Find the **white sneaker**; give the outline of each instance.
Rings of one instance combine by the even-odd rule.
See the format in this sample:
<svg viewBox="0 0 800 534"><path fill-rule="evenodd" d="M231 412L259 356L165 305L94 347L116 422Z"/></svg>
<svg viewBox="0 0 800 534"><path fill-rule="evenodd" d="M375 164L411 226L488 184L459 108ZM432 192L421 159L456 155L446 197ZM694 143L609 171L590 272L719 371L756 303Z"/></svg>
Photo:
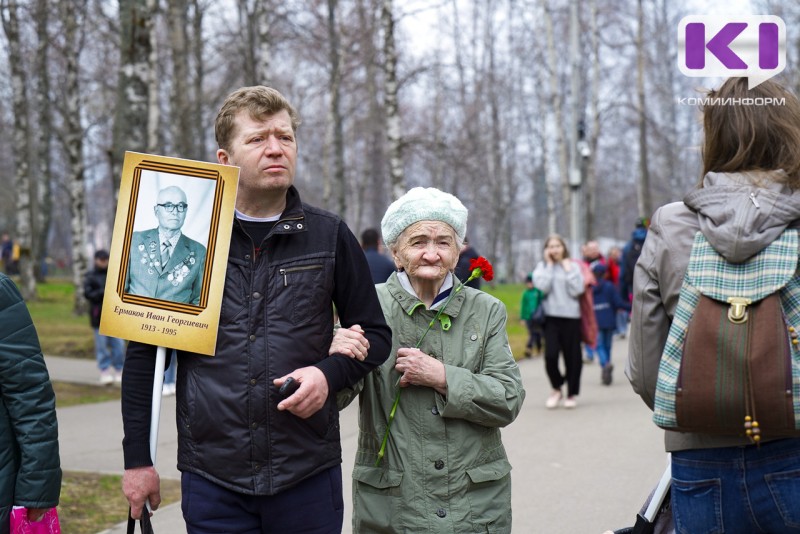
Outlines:
<svg viewBox="0 0 800 534"><path fill-rule="evenodd" d="M174 383L168 384L170 383L167 383L163 385L162 390L162 396L171 396L175 395L176 389L176 387Z"/></svg>
<svg viewBox="0 0 800 534"><path fill-rule="evenodd" d="M577 400L575 396L572 396L567 398L564 402L564 407L568 409L573 409L577 407Z"/></svg>
<svg viewBox="0 0 800 534"><path fill-rule="evenodd" d="M562 394L560 390L553 390L550 395L547 399L545 405L547 409L552 409L556 408L559 404L562 398Z"/></svg>
<svg viewBox="0 0 800 534"><path fill-rule="evenodd" d="M101 385L111 385L114 381L114 375L112 369L105 369L107 370L102 370L100 374L99 381Z"/></svg>
<svg viewBox="0 0 800 534"><path fill-rule="evenodd" d="M122 370L116 370L115 369L113 378L115 383L117 384L121 384L122 378Z"/></svg>

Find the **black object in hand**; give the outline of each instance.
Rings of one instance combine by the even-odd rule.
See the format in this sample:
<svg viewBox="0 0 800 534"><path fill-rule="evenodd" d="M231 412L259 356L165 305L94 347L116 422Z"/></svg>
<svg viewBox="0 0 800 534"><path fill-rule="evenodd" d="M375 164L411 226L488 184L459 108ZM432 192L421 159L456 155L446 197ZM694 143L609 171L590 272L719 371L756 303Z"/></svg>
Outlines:
<svg viewBox="0 0 800 534"><path fill-rule="evenodd" d="M282 385L279 390L279 394L284 398L286 398L293 394L300 386L300 383L291 376L286 379Z"/></svg>

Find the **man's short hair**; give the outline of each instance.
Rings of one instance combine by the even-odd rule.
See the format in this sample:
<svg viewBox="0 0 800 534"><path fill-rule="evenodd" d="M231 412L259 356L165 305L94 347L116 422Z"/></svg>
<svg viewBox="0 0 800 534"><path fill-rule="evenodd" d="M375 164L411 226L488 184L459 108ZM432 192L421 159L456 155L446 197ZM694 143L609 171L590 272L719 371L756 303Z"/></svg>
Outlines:
<svg viewBox="0 0 800 534"><path fill-rule="evenodd" d="M250 86L240 88L228 95L220 109L215 120L215 135L218 147L229 152L231 141L234 135L235 120L240 111L247 111L252 119L259 120L286 110L290 117L293 132L296 132L300 122L299 115L286 98L278 90L264 86Z"/></svg>
<svg viewBox="0 0 800 534"><path fill-rule="evenodd" d="M104 249L100 249L95 252L94 257L97 260L105 260L109 259L109 252Z"/></svg>
<svg viewBox="0 0 800 534"><path fill-rule="evenodd" d="M362 248L378 248L379 244L379 240L380 236L378 231L373 228L368 228L362 232L361 237L361 242Z"/></svg>

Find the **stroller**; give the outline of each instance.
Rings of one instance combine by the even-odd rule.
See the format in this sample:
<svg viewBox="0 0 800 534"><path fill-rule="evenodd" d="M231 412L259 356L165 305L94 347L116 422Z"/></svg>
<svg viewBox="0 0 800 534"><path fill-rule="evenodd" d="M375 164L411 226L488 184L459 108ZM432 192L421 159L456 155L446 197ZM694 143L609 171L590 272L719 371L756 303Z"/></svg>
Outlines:
<svg viewBox="0 0 800 534"><path fill-rule="evenodd" d="M674 534L670 496L671 476L671 467L669 462L658 484L645 503L637 517L635 525L613 531L613 534Z"/></svg>

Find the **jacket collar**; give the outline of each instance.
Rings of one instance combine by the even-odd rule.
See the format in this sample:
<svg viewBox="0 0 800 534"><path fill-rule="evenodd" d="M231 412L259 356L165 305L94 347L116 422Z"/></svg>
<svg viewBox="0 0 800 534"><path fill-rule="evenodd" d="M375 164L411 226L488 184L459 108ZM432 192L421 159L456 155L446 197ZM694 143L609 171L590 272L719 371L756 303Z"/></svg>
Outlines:
<svg viewBox="0 0 800 534"><path fill-rule="evenodd" d="M418 309L426 310L425 303L420 300L414 293L412 289L404 287L401 277L408 279L405 274L394 272L389 278L386 283L387 290L408 316L412 315ZM465 300L466 287L454 295L452 299L448 302L445 310L441 314L453 317L457 317ZM454 288L453 283L457 287L460 283L456 277L451 274L447 274L452 280L450 289L444 289L448 294ZM444 287L448 286L446 281Z"/></svg>

